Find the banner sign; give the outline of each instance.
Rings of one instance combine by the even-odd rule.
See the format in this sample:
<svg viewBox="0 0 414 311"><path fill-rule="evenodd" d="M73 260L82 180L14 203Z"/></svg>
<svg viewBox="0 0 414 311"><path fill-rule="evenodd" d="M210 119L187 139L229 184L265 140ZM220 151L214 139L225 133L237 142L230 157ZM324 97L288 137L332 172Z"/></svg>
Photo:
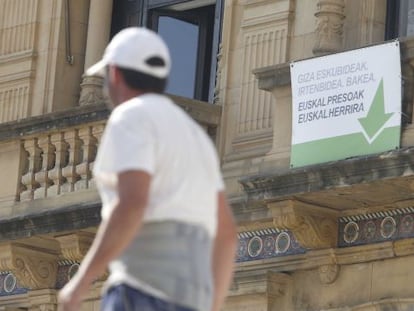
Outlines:
<svg viewBox="0 0 414 311"><path fill-rule="evenodd" d="M401 70L399 41L388 43L291 63L292 109L292 128L291 167L296 167L376 153L400 147L401 117Z"/></svg>

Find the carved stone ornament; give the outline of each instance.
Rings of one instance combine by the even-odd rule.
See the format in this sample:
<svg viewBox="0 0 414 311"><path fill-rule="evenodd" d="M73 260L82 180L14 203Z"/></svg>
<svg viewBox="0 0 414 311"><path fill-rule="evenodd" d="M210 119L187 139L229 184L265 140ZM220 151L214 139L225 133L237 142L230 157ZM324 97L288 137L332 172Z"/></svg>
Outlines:
<svg viewBox="0 0 414 311"><path fill-rule="evenodd" d="M52 250L42 249L26 244L15 242L8 242L0 245L0 271L11 271L16 277L20 285L27 288L32 289L52 288L55 284L57 271L57 254Z"/></svg>
<svg viewBox="0 0 414 311"><path fill-rule="evenodd" d="M321 55L338 52L342 49L344 17L345 18L344 10L345 6L344 0L320 0L317 5L317 12L314 14L317 19L315 32L316 36L315 44L312 52L316 55Z"/></svg>
<svg viewBox="0 0 414 311"><path fill-rule="evenodd" d="M78 232L76 233L70 234L56 237L60 244L61 248L62 259L67 260L74 262L81 262L83 258L87 252L93 240L94 235L92 233L84 232Z"/></svg>
<svg viewBox="0 0 414 311"><path fill-rule="evenodd" d="M336 281L337 278L339 274L340 266L335 264L330 264L328 265L324 265L319 267L319 277L322 284L331 284Z"/></svg>
<svg viewBox="0 0 414 311"><path fill-rule="evenodd" d="M81 86L81 91L79 103L80 106L91 104L99 102L105 102L106 98L103 93L103 78L96 76L83 76Z"/></svg>
<svg viewBox="0 0 414 311"><path fill-rule="evenodd" d="M291 200L269 203L267 207L271 210L273 217L273 223L276 229L286 229L292 231L297 240L302 247L310 249L318 249L335 247L337 243L337 221L336 213L326 209L302 202Z"/></svg>

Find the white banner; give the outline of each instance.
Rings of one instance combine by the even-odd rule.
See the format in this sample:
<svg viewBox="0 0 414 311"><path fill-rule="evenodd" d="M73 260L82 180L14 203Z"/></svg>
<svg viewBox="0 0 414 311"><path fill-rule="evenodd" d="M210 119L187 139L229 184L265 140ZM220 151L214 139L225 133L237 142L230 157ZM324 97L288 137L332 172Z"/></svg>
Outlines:
<svg viewBox="0 0 414 311"><path fill-rule="evenodd" d="M331 55L291 63L292 107L292 152L291 163L293 167L339 159L358 155L374 153L399 147L399 135L401 120L401 75L399 42L393 42ZM343 148L345 153L331 150L345 143L355 149ZM393 134L389 133L388 128L393 128Z"/></svg>

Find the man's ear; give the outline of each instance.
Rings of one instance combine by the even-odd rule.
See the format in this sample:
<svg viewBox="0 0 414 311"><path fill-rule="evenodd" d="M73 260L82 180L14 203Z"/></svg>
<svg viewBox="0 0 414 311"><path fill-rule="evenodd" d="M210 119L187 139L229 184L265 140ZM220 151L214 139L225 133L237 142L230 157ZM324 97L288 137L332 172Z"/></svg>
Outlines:
<svg viewBox="0 0 414 311"><path fill-rule="evenodd" d="M122 77L119 70L116 66L110 65L108 65L108 76L109 80L113 83L117 85L119 83L119 79L123 78Z"/></svg>

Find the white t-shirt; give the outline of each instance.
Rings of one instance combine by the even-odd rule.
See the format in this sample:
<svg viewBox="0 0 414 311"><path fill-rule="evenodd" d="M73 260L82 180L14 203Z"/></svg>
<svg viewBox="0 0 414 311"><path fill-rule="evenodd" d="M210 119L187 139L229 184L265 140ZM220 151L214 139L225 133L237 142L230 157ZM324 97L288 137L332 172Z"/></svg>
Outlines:
<svg viewBox="0 0 414 311"><path fill-rule="evenodd" d="M168 97L153 93L142 95L119 105L112 111L100 144L97 157L94 166L94 174L102 201L102 219L107 218L111 209L118 201L117 186L117 174L123 171L132 170L143 170L151 175L151 180L149 200L144 216L144 222L175 220L202 226L208 231L211 236L215 235L217 223L217 193L224 188L219 166L218 158L213 143L201 127L180 108L173 103Z"/></svg>

